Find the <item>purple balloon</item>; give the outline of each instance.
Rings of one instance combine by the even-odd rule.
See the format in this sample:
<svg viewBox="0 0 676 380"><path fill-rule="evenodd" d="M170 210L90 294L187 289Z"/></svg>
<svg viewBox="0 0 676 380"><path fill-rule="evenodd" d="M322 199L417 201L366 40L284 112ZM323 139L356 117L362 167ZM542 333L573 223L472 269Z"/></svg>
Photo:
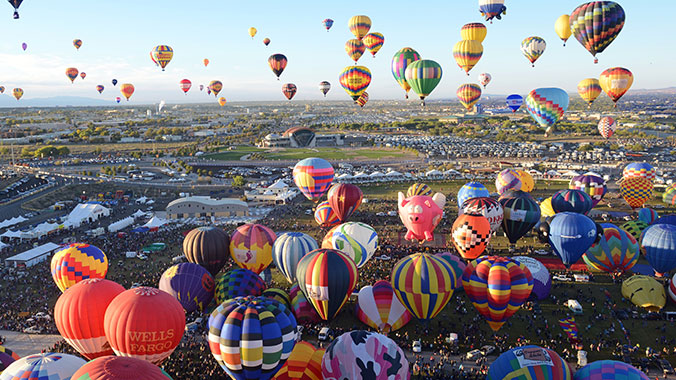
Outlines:
<svg viewBox="0 0 676 380"><path fill-rule="evenodd" d="M22 49L25 51L27 48L27 43L23 42L25 43L22 43Z"/></svg>
<svg viewBox="0 0 676 380"><path fill-rule="evenodd" d="M540 261L534 258L526 256L516 256L514 259L525 265L530 271L533 277L533 288L531 294L535 295L538 300L543 300L549 296L551 289L551 278L548 270Z"/></svg>
<svg viewBox="0 0 676 380"><path fill-rule="evenodd" d="M162 275L159 282L159 289L164 291L175 297L187 312L191 312L198 309L204 311L214 296L214 280L210 273L200 265L192 263L181 263L168 268Z"/></svg>

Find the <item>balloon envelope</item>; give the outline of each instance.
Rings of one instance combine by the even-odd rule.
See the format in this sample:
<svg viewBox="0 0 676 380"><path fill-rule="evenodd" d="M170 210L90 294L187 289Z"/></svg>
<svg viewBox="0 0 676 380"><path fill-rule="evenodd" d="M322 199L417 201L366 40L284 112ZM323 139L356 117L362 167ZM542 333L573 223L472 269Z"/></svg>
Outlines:
<svg viewBox="0 0 676 380"><path fill-rule="evenodd" d="M319 226L323 228L327 228L332 227L338 225L340 221L335 213L331 207L328 201L323 201L317 205L314 214L315 220Z"/></svg>
<svg viewBox="0 0 676 380"><path fill-rule="evenodd" d="M499 201L503 209L503 214L502 227L511 244L514 244L537 224L541 216L539 206L535 201L530 194L522 191L509 191L500 197Z"/></svg>
<svg viewBox="0 0 676 380"><path fill-rule="evenodd" d="M345 222L356 210L361 204L363 198L363 194L361 190L358 186L351 184L336 184L329 189L327 196L330 205L340 221Z"/></svg>
<svg viewBox="0 0 676 380"><path fill-rule="evenodd" d="M637 263L640 256L639 245L636 239L630 234L613 224L609 223L600 224L603 229L603 235L599 242L592 245L582 257L590 270L593 269L606 272L625 272L631 269Z"/></svg>
<svg viewBox="0 0 676 380"><path fill-rule="evenodd" d="M254 272L250 270L241 268L237 268L230 271L220 274L216 278L215 294L216 302L220 304L230 299L247 296L260 296L265 289L266 285L262 278Z"/></svg>
<svg viewBox="0 0 676 380"><path fill-rule="evenodd" d="M20 379L29 379L70 380L73 374L82 366L87 362L76 356L67 354L47 352L45 353L37 354L26 356L15 361L4 370L0 376L1 380Z"/></svg>
<svg viewBox="0 0 676 380"><path fill-rule="evenodd" d="M546 266L536 259L528 256L515 256L514 259L528 268L533 278L533 284L532 295L535 295L538 300L542 300L548 297L550 293L552 284L550 274Z"/></svg>
<svg viewBox="0 0 676 380"><path fill-rule="evenodd" d="M644 275L634 275L622 282L621 291L622 295L625 299L629 300L637 306L642 307L652 312L658 312L666 305L666 296L663 285L652 277Z"/></svg>
<svg viewBox="0 0 676 380"><path fill-rule="evenodd" d="M346 222L334 229L332 234L331 241L332 248L340 251L346 254L353 259L359 269L368 262L375 252L378 246L378 236L374 228L364 223L358 222Z"/></svg>
<svg viewBox="0 0 676 380"><path fill-rule="evenodd" d="M527 111L536 122L541 126L545 128L551 127L563 116L569 105L569 96L565 91L559 88L539 88L531 91L526 99Z"/></svg>
<svg viewBox="0 0 676 380"><path fill-rule="evenodd" d="M158 288L168 293L178 300L187 313L197 310L204 311L214 297L214 290L215 284L212 275L203 267L197 264L191 263L181 263L170 267L163 273L160 279Z"/></svg>
<svg viewBox="0 0 676 380"><path fill-rule="evenodd" d="M321 368L321 364L325 351L323 348L317 349L311 344L305 341L301 341L296 343L290 355L282 367L273 378L275 380L317 380L322 379Z"/></svg>
<svg viewBox="0 0 676 380"><path fill-rule="evenodd" d="M484 216L489 221L491 228L491 232L495 232L500 228L504 216L504 212L501 203L494 199L489 197L478 197L476 198L471 198L465 201L459 211L460 214L479 214Z"/></svg>
<svg viewBox="0 0 676 380"><path fill-rule="evenodd" d="M328 161L320 158L307 158L300 161L294 166L293 173L294 182L307 199L314 201L319 200L328 190L334 178L334 169Z"/></svg>
<svg viewBox="0 0 676 380"><path fill-rule="evenodd" d="M607 191L607 187L604 179L599 176L591 174L583 174L572 178L569 184L570 189L582 190L590 196L592 201L592 208L596 206L603 198Z"/></svg>
<svg viewBox="0 0 676 380"><path fill-rule="evenodd" d="M577 370L574 377L575 380L602 380L606 378L629 380L651 380L646 374L629 364L623 362L611 360L599 360L588 364L585 366Z"/></svg>
<svg viewBox="0 0 676 380"><path fill-rule="evenodd" d="M229 256L230 236L223 230L216 227L199 227L190 231L185 237L183 241L183 252L189 262L201 265L206 269L214 276L223 268Z"/></svg>
<svg viewBox="0 0 676 380"><path fill-rule="evenodd" d="M278 236L273 244L272 255L275 265L291 284L296 283L296 270L298 263L305 255L314 250L319 248L315 239L305 233L297 232L287 232Z"/></svg>
<svg viewBox="0 0 676 380"><path fill-rule="evenodd" d="M406 68L413 62L421 59L420 55L413 48L406 47L399 50L393 57L391 63L391 70L395 79L405 92L405 97L408 98L408 92L411 88L410 84L406 80L405 76Z"/></svg>
<svg viewBox="0 0 676 380"><path fill-rule="evenodd" d="M623 8L617 3L610 1L593 1L578 6L570 15L569 22L572 33L582 46L590 52L595 58L598 53L603 52L615 39L622 29L625 21L625 14Z"/></svg>
<svg viewBox="0 0 676 380"><path fill-rule="evenodd" d="M108 270L108 260L105 254L98 248L92 245L81 243L74 243L55 253L51 260L51 272L54 280L59 289L63 292L80 281L90 278L105 278Z"/></svg>
<svg viewBox="0 0 676 380"><path fill-rule="evenodd" d="M259 224L245 224L238 227L233 233L230 240L230 252L234 262L242 268L251 270L258 274L262 272L272 261L272 245L276 239L276 235L271 229Z"/></svg>
<svg viewBox="0 0 676 380"><path fill-rule="evenodd" d="M595 241L597 232L595 223L587 216L581 214L569 212L556 213L550 223L549 241L554 251L561 259L564 265L568 267L577 262Z"/></svg>
<svg viewBox="0 0 676 380"><path fill-rule="evenodd" d="M513 379L536 380L556 379L563 380L571 380L573 375L568 363L552 350L532 345L515 348L501 354L490 366L486 380L492 380Z"/></svg>
<svg viewBox="0 0 676 380"><path fill-rule="evenodd" d="M555 213L566 212L571 212L583 214L587 214L592 209L593 203L590 196L582 190L570 189L564 189L556 192L551 198L551 205Z"/></svg>
<svg viewBox="0 0 676 380"><path fill-rule="evenodd" d="M355 312L359 320L382 333L387 333L397 330L402 327L410 321L412 317L408 310L404 307L396 296L390 283L383 280L379 280L372 286L364 286L359 292Z"/></svg>
<svg viewBox="0 0 676 380"><path fill-rule="evenodd" d="M641 247L645 250L647 259L656 272L660 274L669 272L676 268L676 225L668 224L653 224L642 233L641 243Z"/></svg>
<svg viewBox="0 0 676 380"><path fill-rule="evenodd" d="M164 371L157 366L147 361L129 357L106 356L91 361L84 365L72 376L71 380L130 380L134 379L153 380L171 380L171 377Z"/></svg>

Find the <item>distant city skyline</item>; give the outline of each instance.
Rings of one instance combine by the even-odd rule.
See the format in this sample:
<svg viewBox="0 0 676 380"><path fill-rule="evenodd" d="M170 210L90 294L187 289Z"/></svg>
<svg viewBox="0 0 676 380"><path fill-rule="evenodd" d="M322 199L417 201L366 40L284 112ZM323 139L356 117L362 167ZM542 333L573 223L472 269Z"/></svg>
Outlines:
<svg viewBox="0 0 676 380"><path fill-rule="evenodd" d="M672 39L671 16L676 10L676 3L664 1L649 7L635 0L619 1L626 13L626 23L618 37L599 57L599 64L572 36L564 47L554 31L554 22L562 14L569 14L581 1L561 0L554 2L527 0L506 0L507 14L491 24L482 20L476 0L457 2L429 1L423 4L395 1L373 1L352 6L350 2L318 5L312 1L254 2L123 0L114 2L32 0L22 3L19 20L11 20L12 10L8 3L0 5L0 30L5 37L0 42L0 58L3 68L0 84L6 88L4 96L11 97L12 87L22 87L25 100L61 96L85 97L113 102L122 83L133 83L137 90L128 104L195 102L215 102L215 98L199 91L199 86L217 78L225 84L221 95L230 101L283 101L281 86L289 81L299 88L294 100L319 100L324 98L317 88L319 81L328 80L333 85L326 100L351 100L338 83L339 71L353 63L344 51L344 42L353 37L346 25L352 15L365 14L372 19L371 31L384 33L385 43L374 59L367 51L358 62L372 70L373 80L367 91L372 99L403 99L403 91L391 76L390 63L393 54L402 47L413 47L425 58L437 61L443 68L443 79L428 99L455 99L456 88L463 83L476 83L479 73L488 72L494 77L485 92L492 94L526 93L536 87L559 87L573 94L580 79L597 76L607 67L622 66L632 71L635 79L632 90L674 87L676 82L670 75L676 54L664 41ZM460 27L468 22L484 22L488 29L483 56L468 76L457 67L451 52L453 45L460 40ZM540 36L546 40L547 48L533 68L520 51L520 41L529 36ZM174 58L163 73L149 58L150 50L161 43L174 48ZM285 54L290 62L278 82L268 66L267 57L275 53ZM65 74L66 67L75 67L87 73L86 79L77 78L72 85ZM194 83L186 97L179 88L178 82L186 77ZM326 17L336 21L328 34L321 24ZM71 44L78 37L84 43L78 52ZM259 30L253 40L247 35L251 25ZM100 96L95 88L99 83L106 87ZM270 46L263 46L262 39L271 38ZM211 61L206 69L202 63L204 57ZM120 82L115 88L111 83L113 77ZM20 45L24 42L28 45L25 53Z"/></svg>

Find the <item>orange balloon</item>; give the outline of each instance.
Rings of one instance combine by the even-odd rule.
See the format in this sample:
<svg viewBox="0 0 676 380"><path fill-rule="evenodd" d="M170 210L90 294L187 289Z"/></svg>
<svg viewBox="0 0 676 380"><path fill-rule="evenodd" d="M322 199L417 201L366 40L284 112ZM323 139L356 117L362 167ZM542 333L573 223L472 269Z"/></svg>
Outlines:
<svg viewBox="0 0 676 380"><path fill-rule="evenodd" d="M220 97L218 100L218 104L219 102L220 106L224 106L226 103L226 99L225 97Z"/></svg>
<svg viewBox="0 0 676 380"><path fill-rule="evenodd" d="M126 83L121 85L120 90L123 96L125 96L128 102L129 99L133 94L135 90L134 86L131 84Z"/></svg>
<svg viewBox="0 0 676 380"><path fill-rule="evenodd" d="M203 61L204 66L207 67L210 61L208 61L210 60L205 58Z"/></svg>

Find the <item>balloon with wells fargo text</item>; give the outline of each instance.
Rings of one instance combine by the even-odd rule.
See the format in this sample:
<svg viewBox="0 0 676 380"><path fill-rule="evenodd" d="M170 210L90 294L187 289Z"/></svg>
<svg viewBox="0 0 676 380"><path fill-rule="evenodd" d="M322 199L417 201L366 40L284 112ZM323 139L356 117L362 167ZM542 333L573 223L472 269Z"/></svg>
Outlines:
<svg viewBox="0 0 676 380"><path fill-rule="evenodd" d="M633 76L632 72L625 68L619 67L613 67L602 72L599 79L599 83L604 92L609 96L614 103L614 107L617 107L617 102L629 89L633 83Z"/></svg>
<svg viewBox="0 0 676 380"><path fill-rule="evenodd" d="M350 18L348 22L348 27L350 31L358 40L362 40L366 36L370 29L371 25L371 20L368 16L364 15L357 15Z"/></svg>
<svg viewBox="0 0 676 380"><path fill-rule="evenodd" d="M570 15L569 21L570 29L573 35L585 49L589 51L594 57L594 63L598 62L597 54L603 52L615 39L623 28L625 20L625 13L622 7L617 3L610 1L591 1L583 4L574 9Z"/></svg>
<svg viewBox="0 0 676 380"><path fill-rule="evenodd" d="M192 263L198 264L208 270L214 276L221 270L227 261L229 254L230 237L223 229L215 227L203 226L192 230L183 238L183 252L188 261Z"/></svg>
<svg viewBox="0 0 676 380"><path fill-rule="evenodd" d="M480 100L482 91L480 86L471 82L470 84L464 84L459 86L456 92L456 95L460 101L463 106L467 111L471 111L475 104Z"/></svg>
<svg viewBox="0 0 676 380"><path fill-rule="evenodd" d="M210 273L203 267L197 264L189 263L179 263L168 268L162 275L160 279L158 288L168 293L178 300L187 313L197 310L204 311L214 297L214 290L215 286L214 279Z"/></svg>
<svg viewBox="0 0 676 380"><path fill-rule="evenodd" d="M572 34L569 21L570 21L570 17L567 13L559 17L555 22L555 32L563 42L563 46L565 46L568 39Z"/></svg>
<svg viewBox="0 0 676 380"><path fill-rule="evenodd" d="M369 261L375 252L378 246L378 236L374 228L362 222L346 222L334 229L331 239L331 248L339 250L353 259L359 269Z"/></svg>
<svg viewBox="0 0 676 380"><path fill-rule="evenodd" d="M364 44L374 58L376 53L380 50L384 43L384 37L382 33L375 32L371 32L366 35L363 39Z"/></svg>
<svg viewBox="0 0 676 380"><path fill-rule="evenodd" d="M391 70L395 79L405 92L405 98L408 99L408 93L411 88L405 77L406 67L413 62L421 59L421 58L417 51L409 47L406 47L399 50L393 57L391 63Z"/></svg>
<svg viewBox="0 0 676 380"><path fill-rule="evenodd" d="M153 380L171 380L172 378L163 370L157 366L147 361L129 357L106 356L91 361L81 367L74 374L70 380L130 380L134 379Z"/></svg>
<svg viewBox="0 0 676 380"><path fill-rule="evenodd" d="M527 111L531 116L541 127L546 128L548 132L558 120L562 118L569 105L569 96L565 91L559 88L539 88L531 91L526 98Z"/></svg>
<svg viewBox="0 0 676 380"><path fill-rule="evenodd" d="M347 221L351 215L355 212L360 205L363 199L363 194L361 190L358 186L350 184L337 184L329 188L327 195L328 200L331 207L341 222Z"/></svg>
<svg viewBox="0 0 676 380"><path fill-rule="evenodd" d="M587 173L582 175L576 176L572 178L569 184L569 188L572 189L582 190L590 196L592 200L592 208L596 206L603 198L607 191L607 187L604 179L601 177L594 174Z"/></svg>
<svg viewBox="0 0 676 380"><path fill-rule="evenodd" d="M592 245L583 255L583 259L589 269L611 273L619 272L623 273L629 270L637 263L640 256L639 245L636 239L631 235L622 229L611 223L604 223L600 225L603 229L603 234L599 242Z"/></svg>
<svg viewBox="0 0 676 380"><path fill-rule="evenodd" d="M405 72L405 77L407 82L415 93L421 98L423 107L425 104L425 100L440 82L442 75L442 68L436 61L420 59L408 65Z"/></svg>
<svg viewBox="0 0 676 380"><path fill-rule="evenodd" d="M496 256L482 256L468 264L462 276L463 288L477 310L487 321L493 331L498 331L507 320L514 314L529 297L533 287L533 277L525 265L511 258Z"/></svg>
<svg viewBox="0 0 676 380"><path fill-rule="evenodd" d="M535 201L530 194L522 191L509 191L500 197L499 201L503 209L503 214L502 227L510 243L514 244L537 224L541 215L539 206Z"/></svg>
<svg viewBox="0 0 676 380"><path fill-rule="evenodd" d="M463 202L462 206L459 210L459 214L474 214L483 215L488 220L491 227L491 233L496 232L500 227L502 223L504 213L501 203L494 199L489 197L478 197L474 198L470 198Z"/></svg>
<svg viewBox="0 0 676 380"><path fill-rule="evenodd" d="M355 313L360 321L384 334L397 330L402 327L410 321L412 317L410 313L401 303L395 294L391 284L387 281L383 280L379 280L372 286L365 286L359 291L357 302L355 306Z"/></svg>
<svg viewBox="0 0 676 380"><path fill-rule="evenodd" d="M676 225L670 224L653 224L642 233L641 246L646 251L646 258L657 274L663 274L671 271L676 268Z"/></svg>
<svg viewBox="0 0 676 380"><path fill-rule="evenodd" d="M363 92L365 92L371 82L372 75L369 69L363 66L349 66L344 68L339 76L339 83L352 99L356 101Z"/></svg>
<svg viewBox="0 0 676 380"><path fill-rule="evenodd" d="M251 270L259 275L272 261L272 247L277 235L270 229L260 224L252 224L248 223L238 227L233 233L230 240L230 254L236 264L242 268Z"/></svg>
<svg viewBox="0 0 676 380"><path fill-rule="evenodd" d="M293 173L294 182L304 196L309 200L316 202L327 192L334 178L334 170L330 163L324 159L311 157L300 161L294 166Z"/></svg>
<svg viewBox="0 0 676 380"><path fill-rule="evenodd" d="M481 255L485 250L490 241L491 233L491 228L487 218L482 215L476 214L469 214L465 213L458 216L451 229L451 236L453 244L462 257L466 259L474 259Z"/></svg>
<svg viewBox="0 0 676 380"><path fill-rule="evenodd" d="M58 288L63 292L70 287L83 280L91 278L105 278L108 270L108 260L104 252L95 246L84 243L73 243L56 252L51 260L51 270L52 276Z"/></svg>
<svg viewBox="0 0 676 380"><path fill-rule="evenodd" d="M180 303L168 293L152 287L138 287L124 291L113 299L106 310L104 320L104 330L109 343L116 355L137 358L159 365L171 354L181 341L185 327L185 313Z"/></svg>
<svg viewBox="0 0 676 380"><path fill-rule="evenodd" d="M550 229L549 236L549 242L554 251L567 268L576 263L591 246L595 242L597 234L597 227L593 220L586 216L578 213L570 212L562 212L556 214L549 224Z"/></svg>
<svg viewBox="0 0 676 380"><path fill-rule="evenodd" d="M309 253L302 258L298 264L296 274L298 286L306 298L312 305L323 320L327 321L333 319L348 300L358 281L358 275L357 268L353 260L345 254L337 250L320 248Z"/></svg>
<svg viewBox="0 0 676 380"><path fill-rule="evenodd" d="M268 63L271 69L276 76L278 80L287 65L288 61L285 55L277 53L272 55L268 59Z"/></svg>
<svg viewBox="0 0 676 380"><path fill-rule="evenodd" d="M473 40L461 40L454 45L452 52L454 58L458 66L468 75L470 70L476 65L482 56L483 52L483 47L481 42Z"/></svg>
<svg viewBox="0 0 676 380"><path fill-rule="evenodd" d="M331 207L328 201L323 201L317 205L314 214L315 220L319 226L323 228L327 228L335 226L341 223L340 221L335 213Z"/></svg>
<svg viewBox="0 0 676 380"><path fill-rule="evenodd" d="M578 83L577 88L578 93L581 97L588 105L590 108L594 101L600 94L602 91L599 80L594 78L587 78L582 80Z"/></svg>
<svg viewBox="0 0 676 380"><path fill-rule="evenodd" d="M247 269L240 268L236 268L224 273L220 273L215 279L215 297L217 304L222 303L229 299L245 296L260 296L266 287L264 280L257 274Z"/></svg>
<svg viewBox="0 0 676 380"><path fill-rule="evenodd" d="M316 240L312 237L304 233L298 232L285 232L277 237L273 244L272 255L274 263L278 270L282 273L289 283L296 283L296 271L298 263L304 256L310 252L319 248Z"/></svg>
<svg viewBox="0 0 676 380"><path fill-rule="evenodd" d="M407 231L405 238L407 240L416 240L421 242L434 240L433 230L439 223L443 215L443 208L446 202L446 197L441 193L435 193L434 197L424 196L415 196L404 198L403 193L398 192L398 210L399 216Z"/></svg>
<svg viewBox="0 0 676 380"><path fill-rule="evenodd" d="M492 23L493 18L500 20L502 15L506 14L506 7L504 4L505 0L479 0L479 11L486 21L490 21Z"/></svg>
<svg viewBox="0 0 676 380"><path fill-rule="evenodd" d="M487 34L487 29L485 25L481 23L469 23L462 26L461 31L461 40L474 40L483 43L484 40Z"/></svg>

